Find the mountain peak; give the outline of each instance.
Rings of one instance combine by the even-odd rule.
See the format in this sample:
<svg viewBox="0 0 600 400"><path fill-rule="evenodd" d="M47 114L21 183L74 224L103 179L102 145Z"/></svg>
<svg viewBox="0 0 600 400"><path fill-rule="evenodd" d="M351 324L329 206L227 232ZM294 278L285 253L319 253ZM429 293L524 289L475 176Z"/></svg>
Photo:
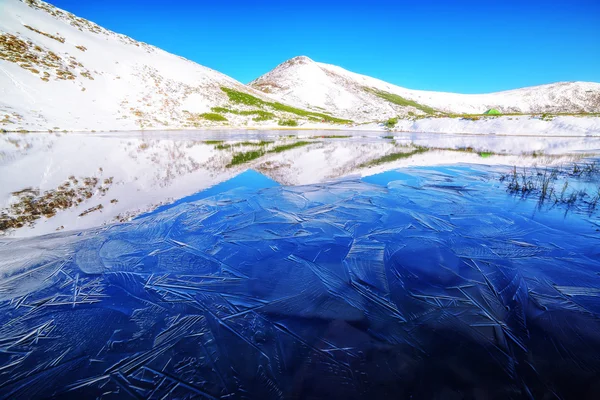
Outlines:
<svg viewBox="0 0 600 400"><path fill-rule="evenodd" d="M299 64L303 64L314 63L314 61L308 57L303 55L302 55L291 58L282 64L293 64L291 65Z"/></svg>
<svg viewBox="0 0 600 400"><path fill-rule="evenodd" d="M312 65L316 65L316 62L310 58L306 56L300 55L287 60L275 67L272 71L285 70L296 67L307 66Z"/></svg>
<svg viewBox="0 0 600 400"><path fill-rule="evenodd" d="M271 71L249 83L249 86L253 88L268 94L287 90L294 86L295 83L288 81L294 77L310 75L314 76L320 69L316 62L306 56L301 55L289 59L278 65Z"/></svg>

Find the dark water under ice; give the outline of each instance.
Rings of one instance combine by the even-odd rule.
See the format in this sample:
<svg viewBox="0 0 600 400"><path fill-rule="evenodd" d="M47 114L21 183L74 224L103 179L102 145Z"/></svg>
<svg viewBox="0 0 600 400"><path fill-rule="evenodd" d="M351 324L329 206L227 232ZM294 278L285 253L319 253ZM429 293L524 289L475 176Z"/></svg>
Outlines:
<svg viewBox="0 0 600 400"><path fill-rule="evenodd" d="M252 171L224 185L126 223L105 228L0 242L0 398L257 398L457 398L600 398L600 224L597 217L558 208L539 210L535 201L511 198L488 171L462 167L398 170L363 179L300 187L282 187Z"/></svg>

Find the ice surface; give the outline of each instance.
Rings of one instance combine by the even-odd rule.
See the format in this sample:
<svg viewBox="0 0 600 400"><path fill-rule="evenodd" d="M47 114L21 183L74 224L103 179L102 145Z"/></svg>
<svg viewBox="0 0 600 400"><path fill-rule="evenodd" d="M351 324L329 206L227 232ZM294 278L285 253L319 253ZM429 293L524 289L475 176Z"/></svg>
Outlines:
<svg viewBox="0 0 600 400"><path fill-rule="evenodd" d="M597 398L600 393L600 237L597 217L560 210L539 211L534 200L516 201L478 172L465 167L412 169L359 180L298 187L260 185L198 197L124 224L80 232L66 232L29 239L0 241L0 397L5 398L404 398Z"/></svg>

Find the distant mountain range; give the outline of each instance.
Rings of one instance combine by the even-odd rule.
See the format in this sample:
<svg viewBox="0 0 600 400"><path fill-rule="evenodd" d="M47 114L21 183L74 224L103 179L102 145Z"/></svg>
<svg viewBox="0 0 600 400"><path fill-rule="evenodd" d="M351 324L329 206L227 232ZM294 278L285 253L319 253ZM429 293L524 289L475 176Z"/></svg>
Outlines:
<svg viewBox="0 0 600 400"><path fill-rule="evenodd" d="M299 123L317 126L321 124L381 121L391 117L439 115L450 113L481 113L492 107L506 113L565 113L600 112L600 83L566 82L482 95L469 95L409 90L366 76L353 73L336 66L315 62L306 57L297 57L287 61L249 84L245 85L223 74L154 47L108 30L44 2L35 0L3 0L0 17L0 129L12 131L176 129L212 126L294 126Z"/></svg>
<svg viewBox="0 0 600 400"><path fill-rule="evenodd" d="M351 72L337 66L316 62L305 56L300 56L282 63L273 70L250 83L251 87L262 91L272 97L299 107L312 107L326 110L337 116L358 121L364 121L382 119L398 115L405 116L409 113L418 114L459 113L481 113L493 108L505 113L567 113L600 112L600 83L584 82L564 82L487 94L460 94L406 89L371 77Z"/></svg>

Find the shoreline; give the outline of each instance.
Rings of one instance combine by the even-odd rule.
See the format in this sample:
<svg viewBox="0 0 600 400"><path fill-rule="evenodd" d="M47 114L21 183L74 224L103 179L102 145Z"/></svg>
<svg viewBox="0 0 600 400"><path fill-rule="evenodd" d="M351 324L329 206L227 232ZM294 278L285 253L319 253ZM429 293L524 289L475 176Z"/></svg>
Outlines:
<svg viewBox="0 0 600 400"><path fill-rule="evenodd" d="M91 131L81 130L59 131L46 131L42 130L28 131L11 131L5 130L0 132L0 134L80 134L95 136L118 133L125 133L130 134L134 133L145 134L161 132L201 132L205 131L212 132L231 132L250 131L254 132L267 131L325 131L361 133L369 132L376 133L387 133L391 136L395 134L416 134L439 135L480 136L485 137L489 136L506 137L541 137L564 138L585 138L596 137L600 138L600 131L590 134L565 134L537 133L525 134L517 133L513 134L503 133L444 132L408 130L366 129L338 128L287 128L267 127L263 128L231 127L205 127L192 129L186 128L164 129L126 130L105 130Z"/></svg>
<svg viewBox="0 0 600 400"><path fill-rule="evenodd" d="M299 126L259 125L211 125L195 127L181 127L129 129L65 129L61 130L45 129L0 129L0 133L5 134L48 133L75 133L92 135L121 132L132 133L175 132L249 132L272 131L289 132L298 131L347 132L351 133L370 132L378 132L390 135L399 134L445 134L479 136L551 137L600 137L600 116L558 116L550 120L541 120L532 115L519 117L503 116L486 118L474 121L457 118L432 118L413 120L400 118L394 127L389 127L380 122L373 122L350 125L343 125L320 123L306 123Z"/></svg>

